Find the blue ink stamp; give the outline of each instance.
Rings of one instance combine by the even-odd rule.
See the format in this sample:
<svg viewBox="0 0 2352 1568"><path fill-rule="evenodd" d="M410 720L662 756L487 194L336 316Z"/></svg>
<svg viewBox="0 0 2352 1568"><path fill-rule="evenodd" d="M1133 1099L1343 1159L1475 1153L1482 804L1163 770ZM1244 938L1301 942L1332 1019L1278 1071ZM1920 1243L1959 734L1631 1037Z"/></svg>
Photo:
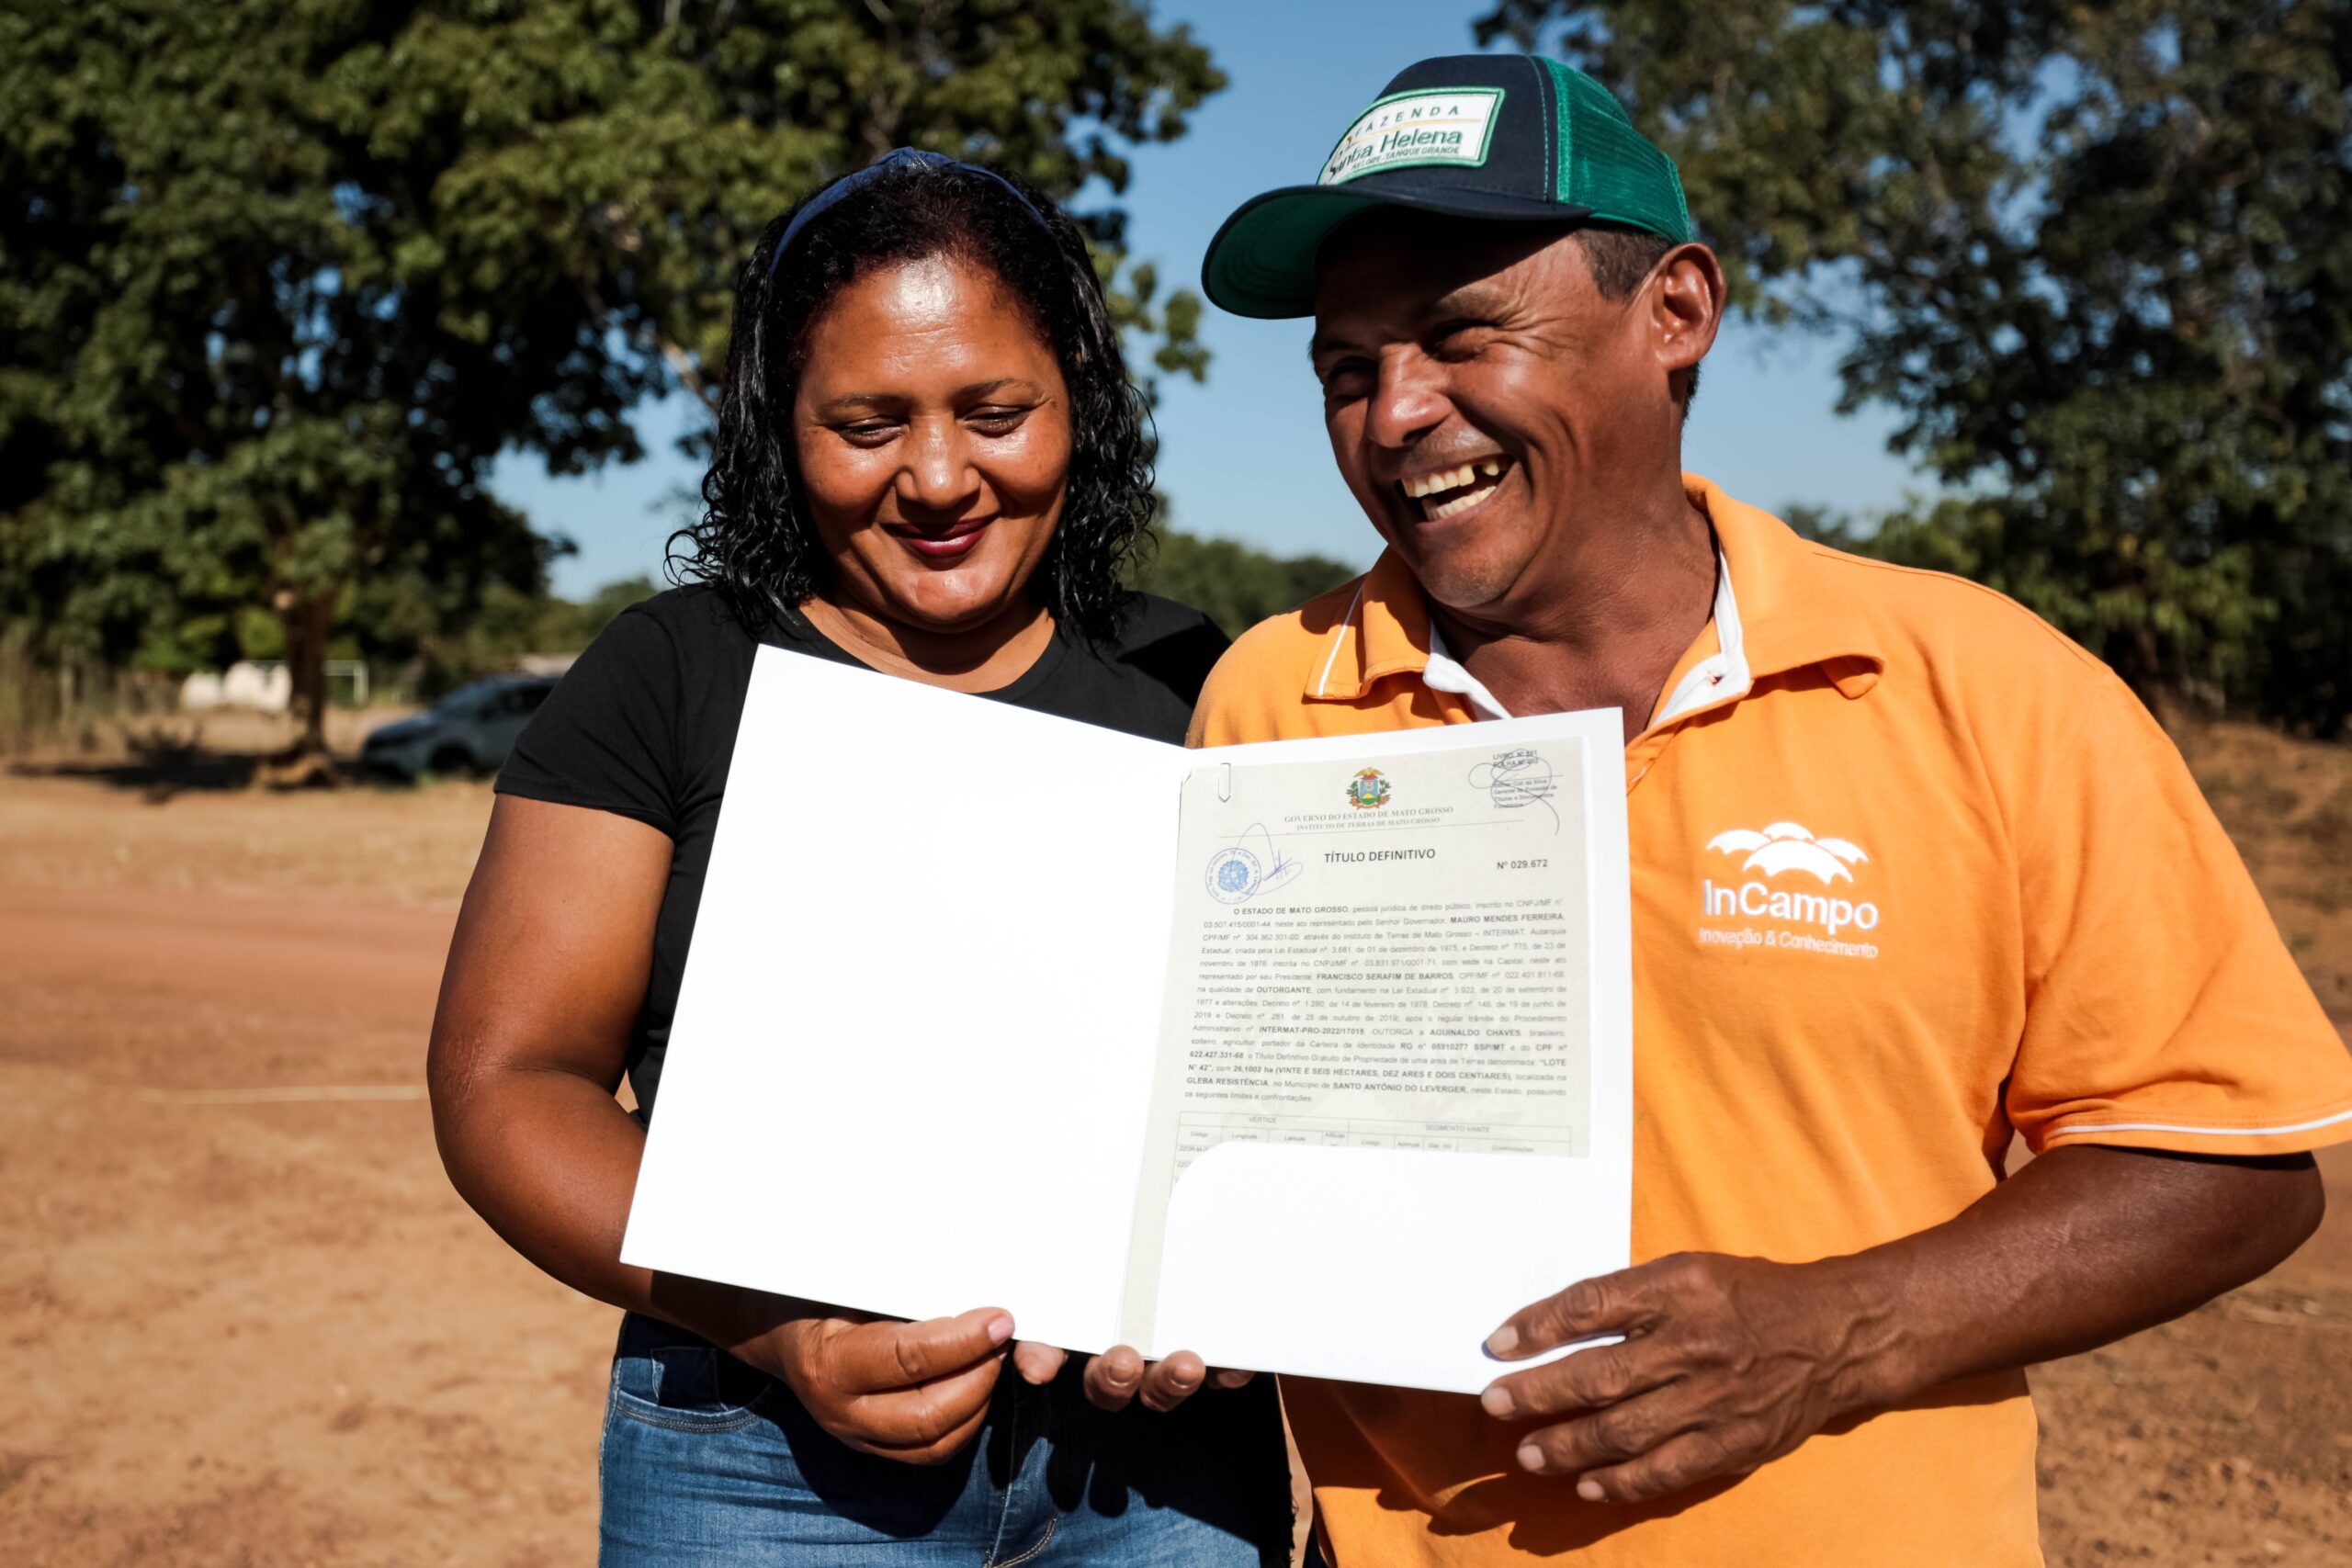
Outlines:
<svg viewBox="0 0 2352 1568"><path fill-rule="evenodd" d="M1207 891L1220 903L1236 904L1248 900L1257 890L1263 877L1259 859L1249 851L1236 846L1217 851L1209 862L1206 876Z"/></svg>

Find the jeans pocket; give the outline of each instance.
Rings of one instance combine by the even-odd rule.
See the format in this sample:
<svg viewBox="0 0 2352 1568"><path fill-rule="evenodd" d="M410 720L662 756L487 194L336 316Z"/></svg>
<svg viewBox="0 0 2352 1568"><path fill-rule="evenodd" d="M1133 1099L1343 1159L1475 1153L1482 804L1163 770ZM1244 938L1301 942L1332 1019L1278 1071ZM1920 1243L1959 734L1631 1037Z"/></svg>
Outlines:
<svg viewBox="0 0 2352 1568"><path fill-rule="evenodd" d="M625 1321L613 1365L608 1406L612 1416L673 1431L733 1432L757 1422L780 1385L733 1358L684 1332L633 1314Z"/></svg>

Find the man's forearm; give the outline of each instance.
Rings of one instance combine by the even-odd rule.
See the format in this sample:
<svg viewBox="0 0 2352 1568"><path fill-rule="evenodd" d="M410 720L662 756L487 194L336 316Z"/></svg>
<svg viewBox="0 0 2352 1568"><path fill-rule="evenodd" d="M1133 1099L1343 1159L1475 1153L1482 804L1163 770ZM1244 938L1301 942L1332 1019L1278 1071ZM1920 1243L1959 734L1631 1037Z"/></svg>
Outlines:
<svg viewBox="0 0 2352 1568"><path fill-rule="evenodd" d="M1490 1353L1512 1360L1607 1333L1624 1338L1501 1376L1481 1397L1488 1414L1526 1427L1518 1461L1532 1472L1573 1475L1584 1498L1622 1503L1663 1497L1775 1460L1839 1416L1899 1404L1938 1384L2078 1352L2180 1314L2277 1264L2316 1227L2324 1201L2308 1156L2228 1162L2080 1146L2046 1155L1945 1224L1858 1254L1795 1264L1714 1254L1678 1254L1574 1285L1512 1315L1488 1339Z"/></svg>
<svg viewBox="0 0 2352 1568"><path fill-rule="evenodd" d="M2178 1315L2274 1267L2312 1233L2324 1211L2324 1189L2309 1155L2230 1161L2076 1145L2044 1154L1946 1224L1857 1255L1814 1265L1851 1293L1856 1319L1849 1400L1868 1407L1895 1403L1941 1382L2075 1354Z"/></svg>

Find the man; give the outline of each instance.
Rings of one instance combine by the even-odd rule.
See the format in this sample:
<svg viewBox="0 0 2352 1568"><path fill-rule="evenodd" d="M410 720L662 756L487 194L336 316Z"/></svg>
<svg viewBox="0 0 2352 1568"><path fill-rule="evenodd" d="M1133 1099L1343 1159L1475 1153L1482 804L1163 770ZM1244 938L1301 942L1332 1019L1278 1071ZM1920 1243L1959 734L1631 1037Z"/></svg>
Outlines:
<svg viewBox="0 0 2352 1568"><path fill-rule="evenodd" d="M1425 61L1400 74L1342 138L1314 185L1257 197L1219 231L1204 270L1210 297L1244 315L1314 317L1313 360L1338 466L1388 549L1366 577L1248 633L1213 673L1194 721L1195 744L1368 731L1607 705L1626 716L1636 1027L1634 1267L1526 1307L1487 1342L1505 1363L1590 1335L1626 1338L1499 1378L1481 1400L1300 1380L1285 1388L1327 1542L1340 1565L1494 1562L1525 1553L1593 1564L2010 1565L2039 1562L2028 1363L2080 1351L2181 1313L2275 1265L2312 1232L2324 1200L2308 1148L2352 1133L2352 1066L2172 746L2107 669L2018 606L1973 584L1836 554L1679 468L1680 429L1724 303L1717 262L1690 238L1678 175L1597 84L1548 60L1482 55ZM2013 1132L2038 1157L2003 1180Z"/></svg>

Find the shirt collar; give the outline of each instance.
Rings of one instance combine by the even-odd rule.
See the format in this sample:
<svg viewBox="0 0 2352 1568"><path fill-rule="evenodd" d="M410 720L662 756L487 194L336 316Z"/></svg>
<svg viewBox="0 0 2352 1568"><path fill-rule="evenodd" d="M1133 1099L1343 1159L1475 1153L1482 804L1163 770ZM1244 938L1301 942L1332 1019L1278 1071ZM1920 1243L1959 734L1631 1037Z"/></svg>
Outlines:
<svg viewBox="0 0 2352 1568"><path fill-rule="evenodd" d="M1394 550L1385 550L1370 571L1359 582L1340 623L1329 635L1324 652L1309 671L1304 694L1310 700L1354 701L1363 696L1375 682L1402 673L1420 674L1428 665L1430 622L1417 580Z"/></svg>
<svg viewBox="0 0 2352 1568"><path fill-rule="evenodd" d="M1743 630L1729 570L1719 549L1711 618L1718 649L1694 664L1660 708L1655 722L1661 726L1713 703L1736 699L1749 690L1753 682L1745 655ZM1475 675L1452 654L1433 616L1429 626L1427 661L1420 677L1430 688L1463 696L1479 718L1507 718L1512 716Z"/></svg>
<svg viewBox="0 0 2352 1568"><path fill-rule="evenodd" d="M1427 662L1422 672L1423 682L1431 689L1463 696L1479 719L1512 717L1487 688L1452 655L1433 618L1429 628Z"/></svg>
<svg viewBox="0 0 2352 1568"><path fill-rule="evenodd" d="M1747 655L1745 629L1727 557L1719 545L1717 555L1716 585L1710 623L1717 644L1716 650L1693 665L1659 706L1654 725L1662 726L1716 703L1737 700L1753 687L1753 675Z"/></svg>
<svg viewBox="0 0 2352 1568"><path fill-rule="evenodd" d="M1764 677L1820 664L1841 694L1859 698L1875 683L1884 661L1868 620L1852 605L1850 588L1820 580L1822 547L1803 539L1777 517L1733 499L1700 475L1684 475L1686 491L1712 520L1720 550L1713 618L1718 651L1693 667L1660 710L1661 725L1745 695ZM1364 577L1310 673L1303 694L1309 700L1361 700L1378 681L1408 672L1432 687L1469 698L1475 711L1502 710L1460 663L1442 651L1419 586L1400 557L1389 549Z"/></svg>

